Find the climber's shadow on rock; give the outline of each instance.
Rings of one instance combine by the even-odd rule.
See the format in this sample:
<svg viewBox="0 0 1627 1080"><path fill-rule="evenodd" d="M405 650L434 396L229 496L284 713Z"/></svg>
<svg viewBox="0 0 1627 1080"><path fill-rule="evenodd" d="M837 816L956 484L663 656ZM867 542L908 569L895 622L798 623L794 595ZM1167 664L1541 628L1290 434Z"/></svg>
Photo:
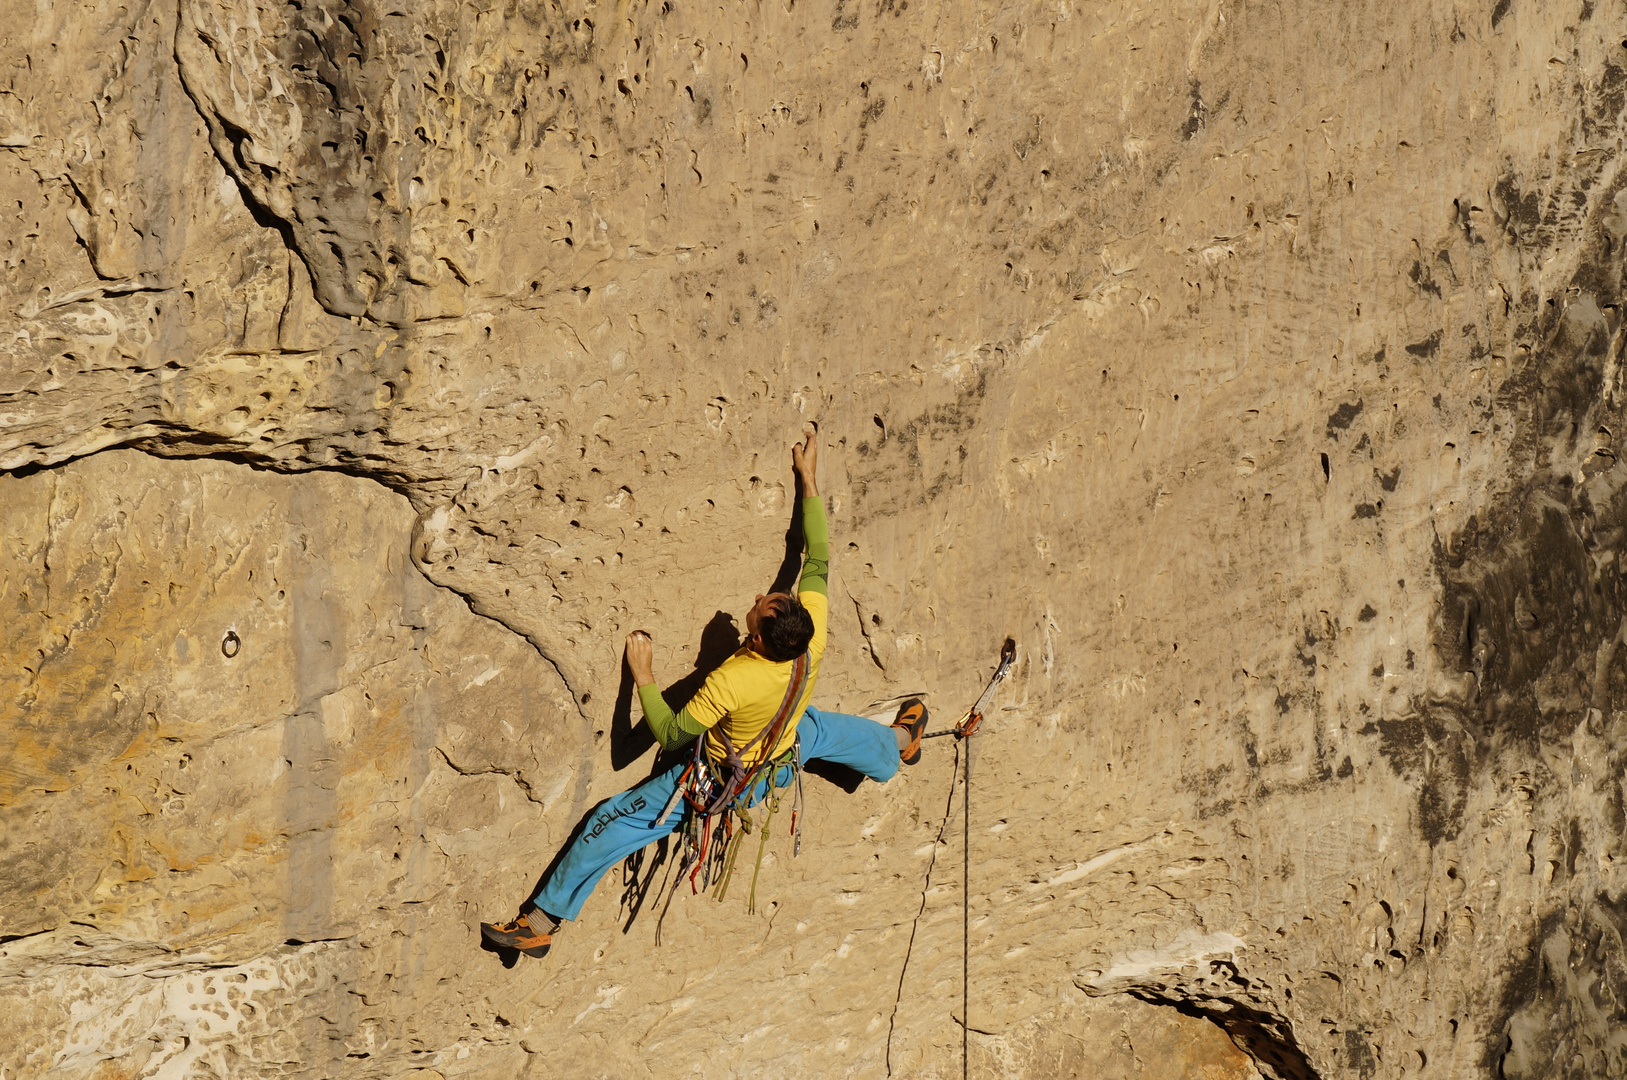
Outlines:
<svg viewBox="0 0 1627 1080"><path fill-rule="evenodd" d="M788 527L785 536L785 546L781 564L770 587L769 592L794 594L801 574L805 544L805 532L797 501L793 499Z"/></svg>
<svg viewBox="0 0 1627 1080"><path fill-rule="evenodd" d="M697 693L709 675L740 647L742 640L733 615L717 610L703 629L692 670L662 691L662 696L675 712L682 710ZM614 771L621 771L645 755L656 743L648 725L633 723L632 713L636 691L630 669L624 658L622 665L621 681L614 703L611 728L611 763ZM653 776L690 751L687 747L674 754L659 753L649 775Z"/></svg>
<svg viewBox="0 0 1627 1080"><path fill-rule="evenodd" d="M520 957L519 950L499 946L486 939L482 933L479 942L481 950L496 954L505 969L512 969L517 963Z"/></svg>

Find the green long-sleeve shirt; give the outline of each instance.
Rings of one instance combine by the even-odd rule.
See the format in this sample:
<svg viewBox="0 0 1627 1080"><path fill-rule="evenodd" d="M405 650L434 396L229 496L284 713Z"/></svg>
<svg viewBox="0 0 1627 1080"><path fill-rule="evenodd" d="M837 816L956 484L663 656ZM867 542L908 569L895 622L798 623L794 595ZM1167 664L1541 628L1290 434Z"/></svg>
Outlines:
<svg viewBox="0 0 1627 1080"><path fill-rule="evenodd" d="M820 609L816 617L819 631L823 631L825 598L828 594L828 578L830 554L828 528L822 500L815 495L800 500L806 547L806 553L797 590L799 596L811 593L818 595L819 600L804 603ZM691 714L689 707L674 713L661 694L658 686L653 683L637 688L646 722L664 749L671 750L688 742L706 731L709 726ZM822 650L824 634L820 632L818 636ZM717 674L708 678L708 688Z"/></svg>

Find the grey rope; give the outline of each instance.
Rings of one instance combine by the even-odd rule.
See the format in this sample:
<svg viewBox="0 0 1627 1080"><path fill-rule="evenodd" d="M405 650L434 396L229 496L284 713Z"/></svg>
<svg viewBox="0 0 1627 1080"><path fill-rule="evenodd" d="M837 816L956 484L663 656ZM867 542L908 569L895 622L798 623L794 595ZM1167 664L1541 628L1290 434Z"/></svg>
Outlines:
<svg viewBox="0 0 1627 1080"><path fill-rule="evenodd" d="M972 764L972 741L968 738L956 742L964 741L966 745L963 803L963 846L965 858L963 870L963 984L962 1039L963 1080L969 1076L968 1041L969 1037L969 888L971 856L970 839L970 783Z"/></svg>
<svg viewBox="0 0 1627 1080"><path fill-rule="evenodd" d="M930 884L938 850L942 843L952 816L953 803L960 762L961 739L955 739L955 761L951 771L951 787L948 795L943 822L935 839L931 858L927 869L920 907L913 922L904 960L900 972L897 995L890 1020L885 1055L888 1077L892 1075L890 1054L897 1013L901 1003L907 969L913 952L913 946L921 917L924 913L930 889Z"/></svg>

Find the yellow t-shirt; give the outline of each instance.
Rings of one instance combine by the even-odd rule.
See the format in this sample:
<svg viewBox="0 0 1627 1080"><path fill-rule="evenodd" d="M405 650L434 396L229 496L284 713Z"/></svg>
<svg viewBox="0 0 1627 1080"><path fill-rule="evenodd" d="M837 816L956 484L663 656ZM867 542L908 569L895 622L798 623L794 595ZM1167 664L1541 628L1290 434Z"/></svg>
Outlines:
<svg viewBox="0 0 1627 1080"><path fill-rule="evenodd" d="M793 662L775 662L742 647L710 674L685 709L691 718L709 729L719 725L738 752L769 725L785 697L791 678ZM797 597L810 614L814 631L808 647L809 664L807 684L802 700L798 702L779 745L770 752L772 758L789 749L796 738L796 726L813 693L823 652L827 642L828 598L820 592L804 591ZM707 737L707 754L712 761L721 762L725 756L721 738ZM763 747L759 745L741 756L748 767L759 760Z"/></svg>

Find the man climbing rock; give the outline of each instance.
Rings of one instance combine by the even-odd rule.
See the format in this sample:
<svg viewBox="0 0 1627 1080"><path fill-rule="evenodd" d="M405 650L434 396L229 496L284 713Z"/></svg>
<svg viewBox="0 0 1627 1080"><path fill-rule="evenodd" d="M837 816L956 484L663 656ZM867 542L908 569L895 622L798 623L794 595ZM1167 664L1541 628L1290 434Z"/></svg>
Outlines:
<svg viewBox="0 0 1627 1080"><path fill-rule="evenodd" d="M573 920L600 878L627 855L688 825L691 837L710 838L712 815L779 799L779 791L796 781L801 762L817 759L847 766L880 783L893 777L900 765L918 762L927 709L917 698L904 702L891 728L861 717L820 710L810 704L827 639L827 582L830 548L824 509L816 484L817 445L815 433L791 449L807 552L796 593L759 595L746 616L747 640L709 676L692 700L675 714L654 681L652 639L641 631L626 639L626 658L636 684L646 723L665 750L700 739L692 760L678 764L597 807L567 852L512 923L480 925L487 941L537 957L545 955L564 921Z"/></svg>

